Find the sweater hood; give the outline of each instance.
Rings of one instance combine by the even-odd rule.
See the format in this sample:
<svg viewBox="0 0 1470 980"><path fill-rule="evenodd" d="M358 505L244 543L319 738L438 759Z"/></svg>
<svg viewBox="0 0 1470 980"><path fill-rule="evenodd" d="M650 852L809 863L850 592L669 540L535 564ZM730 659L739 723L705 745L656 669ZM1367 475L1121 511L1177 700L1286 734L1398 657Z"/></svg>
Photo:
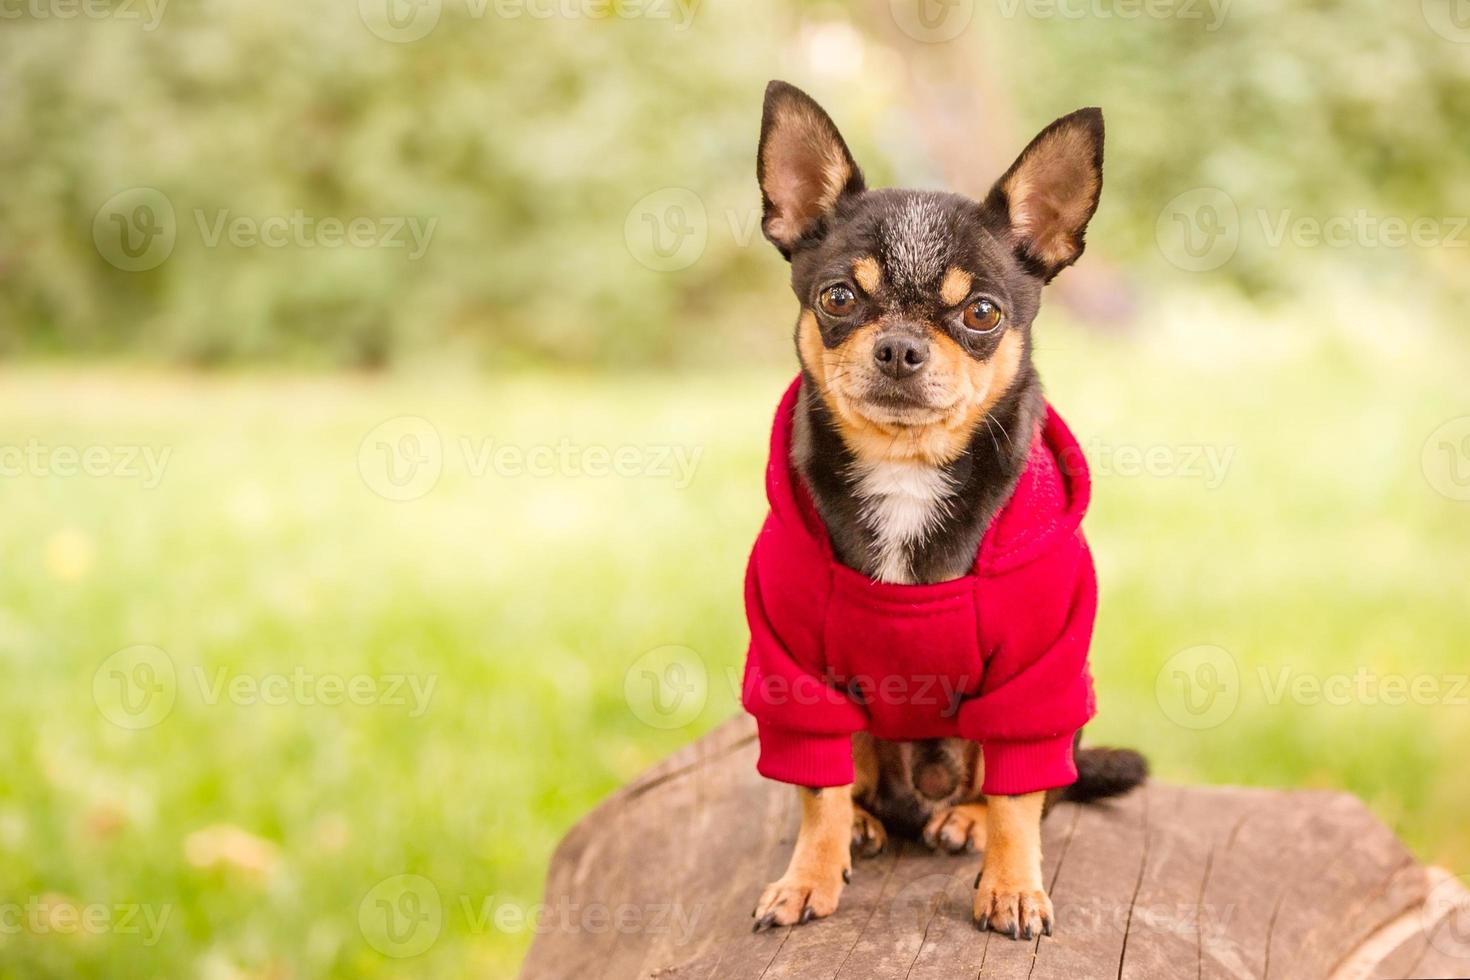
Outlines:
<svg viewBox="0 0 1470 980"><path fill-rule="evenodd" d="M1028 456L1011 497L994 518L983 535L971 576L997 576L1028 564L1057 547L1075 541L1091 496L1090 474L1078 442L1049 402L1044 419L1033 436ZM829 536L812 499L790 460L794 418L802 379L799 375L788 387L777 408L771 438L765 485L773 518L801 537L828 562L835 562ZM903 590L932 590L946 585L895 585L873 582L874 586Z"/></svg>

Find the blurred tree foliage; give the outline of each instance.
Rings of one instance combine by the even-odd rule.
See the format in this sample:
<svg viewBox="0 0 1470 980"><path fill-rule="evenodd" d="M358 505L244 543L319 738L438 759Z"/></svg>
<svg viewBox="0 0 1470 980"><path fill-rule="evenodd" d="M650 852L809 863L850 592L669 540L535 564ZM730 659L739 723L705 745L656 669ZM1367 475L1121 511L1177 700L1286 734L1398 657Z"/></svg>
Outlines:
<svg viewBox="0 0 1470 980"><path fill-rule="evenodd" d="M113 6L111 16L60 17L61 0L29 0L0 29L0 353L129 355L198 364L263 361L365 366L444 355L501 368L546 360L608 366L784 355L791 312L780 261L759 237L752 170L761 88L775 74L808 87L835 112L874 181L936 182L939 171L917 127L911 69L945 46L917 43L895 30L887 0L844 6L764 0L648 0L604 6L590 0L445 0L433 30L417 41L386 41L373 6L401 0L171 0L150 30L145 2ZM1420 5L1358 0L1224 6L1220 21L1205 0L1177 0L1173 16L1119 16L1131 0L1000 0L981 4L952 49L983 64L1015 119L1014 148L1045 121L1080 104L1103 104L1109 119L1107 189L1092 241L1138 284L1193 278L1160 260L1154 225L1168 200L1195 186L1222 187L1240 207L1245 231L1256 209L1320 216L1372 213L1446 218L1469 212L1470 47L1435 32ZM1207 280L1263 296L1292 292L1312 261L1353 277L1402 276L1430 291L1444 290L1465 266L1464 249L1351 249L1291 255L1243 235L1239 255ZM131 187L156 188L172 206L177 239L166 261L142 272L117 269L94 242L93 225L104 203ZM220 220L368 218L386 235L396 221L435 222L426 250L302 241L278 246L211 238ZM662 271L639 243L638 202L672 187L693 192L705 243L695 259Z"/></svg>

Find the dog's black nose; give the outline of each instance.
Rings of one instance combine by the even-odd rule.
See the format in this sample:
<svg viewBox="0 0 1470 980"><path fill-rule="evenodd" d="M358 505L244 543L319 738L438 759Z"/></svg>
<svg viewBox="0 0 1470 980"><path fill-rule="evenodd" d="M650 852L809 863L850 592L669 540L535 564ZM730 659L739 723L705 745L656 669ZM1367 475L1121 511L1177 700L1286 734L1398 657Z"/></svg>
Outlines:
<svg viewBox="0 0 1470 980"><path fill-rule="evenodd" d="M927 340L905 333L896 332L880 336L874 345L873 356L879 367L889 377L900 380L917 373L929 358L929 345Z"/></svg>

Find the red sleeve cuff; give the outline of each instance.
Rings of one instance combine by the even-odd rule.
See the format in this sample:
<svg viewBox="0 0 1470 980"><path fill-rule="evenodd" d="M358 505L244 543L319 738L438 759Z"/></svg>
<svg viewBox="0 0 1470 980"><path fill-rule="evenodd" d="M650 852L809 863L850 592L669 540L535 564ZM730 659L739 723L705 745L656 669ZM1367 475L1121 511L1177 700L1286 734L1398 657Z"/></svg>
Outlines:
<svg viewBox="0 0 1470 980"><path fill-rule="evenodd" d="M1030 741L987 741L982 744L984 767L983 793L987 795L1021 795L1068 785L1076 781L1077 775L1073 755L1074 734Z"/></svg>
<svg viewBox="0 0 1470 980"><path fill-rule="evenodd" d="M793 731L758 721L760 752L757 768L761 775L776 781L808 787L831 787L852 784L854 776L851 734L827 735Z"/></svg>

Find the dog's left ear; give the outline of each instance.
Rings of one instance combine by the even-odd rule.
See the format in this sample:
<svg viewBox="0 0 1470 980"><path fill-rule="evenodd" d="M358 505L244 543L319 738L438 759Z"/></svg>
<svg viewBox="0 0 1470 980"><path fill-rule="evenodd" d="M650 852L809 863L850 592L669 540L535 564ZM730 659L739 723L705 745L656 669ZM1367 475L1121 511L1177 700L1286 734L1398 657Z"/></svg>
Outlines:
<svg viewBox="0 0 1470 980"><path fill-rule="evenodd" d="M1100 108L1084 108L1054 121L1032 141L990 192L985 205L1007 219L1023 259L1037 270L1046 282L1077 259L1083 251L1085 229L1098 204L1102 183L1104 124Z"/></svg>
<svg viewBox="0 0 1470 980"><path fill-rule="evenodd" d="M768 84L765 96L756 170L762 193L763 212L762 229L767 238L789 259L795 246L806 236L816 234L842 197L864 190L863 176L831 118L810 96L790 84L777 80Z"/></svg>

